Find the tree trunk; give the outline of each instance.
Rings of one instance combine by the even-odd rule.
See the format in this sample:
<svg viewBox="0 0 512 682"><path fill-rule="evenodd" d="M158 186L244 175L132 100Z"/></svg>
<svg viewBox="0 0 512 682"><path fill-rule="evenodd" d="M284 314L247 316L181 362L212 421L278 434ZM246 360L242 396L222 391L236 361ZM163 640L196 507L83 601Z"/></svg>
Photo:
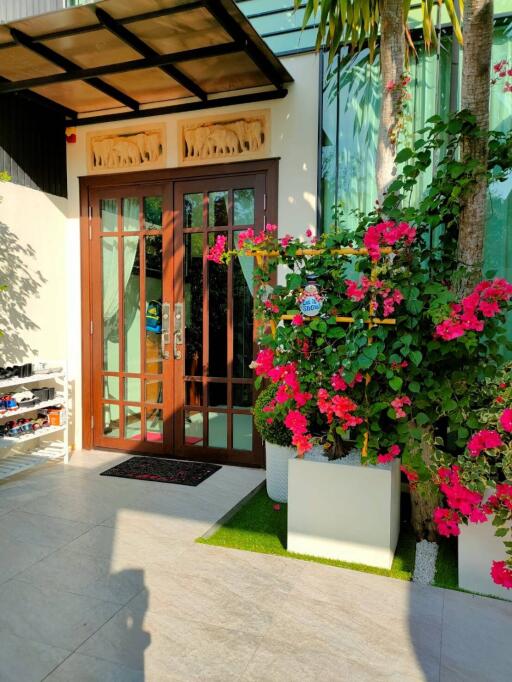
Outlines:
<svg viewBox="0 0 512 682"><path fill-rule="evenodd" d="M403 0L381 0L381 33L380 52L382 91L376 169L378 199L381 204L385 193L395 173L396 140L394 134L397 124L400 93L400 89L390 87L394 84L398 84L404 71L405 45L404 31Z"/></svg>
<svg viewBox="0 0 512 682"><path fill-rule="evenodd" d="M411 506L411 524L418 541L425 539L431 542L437 541L437 532L436 527L433 521L433 515L435 508L439 506L440 502L439 488L431 481L422 481L415 486L410 488Z"/></svg>
<svg viewBox="0 0 512 682"><path fill-rule="evenodd" d="M434 510L440 503L440 493L438 488L431 479L427 479L410 486L411 506L411 524L418 540L426 539L434 543L437 539L437 531L433 519ZM434 451L434 436L432 426L419 427L413 420L410 427L415 429L420 428L423 434L420 444L415 441L410 441L409 447L423 463L426 470L430 471L433 465Z"/></svg>
<svg viewBox="0 0 512 682"><path fill-rule="evenodd" d="M493 28L493 0L466 0L464 8L463 25L463 35L464 41L461 104L463 109L468 109L476 118L477 126L485 133L489 130L490 69ZM462 145L462 158L478 160L482 168L463 203L460 219L458 242L458 263L467 269L466 288L467 292L481 276L482 270L487 198L487 182L486 175L488 152L487 136L475 138L464 138Z"/></svg>

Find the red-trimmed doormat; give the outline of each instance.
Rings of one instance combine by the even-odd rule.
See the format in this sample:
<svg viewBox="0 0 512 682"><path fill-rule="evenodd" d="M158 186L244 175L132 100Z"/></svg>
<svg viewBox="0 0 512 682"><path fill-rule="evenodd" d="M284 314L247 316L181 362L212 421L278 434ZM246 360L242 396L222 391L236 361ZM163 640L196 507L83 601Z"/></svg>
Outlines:
<svg viewBox="0 0 512 682"><path fill-rule="evenodd" d="M197 486L217 471L223 467L219 465L141 456L135 456L101 473L100 476L108 476L162 482L190 486Z"/></svg>

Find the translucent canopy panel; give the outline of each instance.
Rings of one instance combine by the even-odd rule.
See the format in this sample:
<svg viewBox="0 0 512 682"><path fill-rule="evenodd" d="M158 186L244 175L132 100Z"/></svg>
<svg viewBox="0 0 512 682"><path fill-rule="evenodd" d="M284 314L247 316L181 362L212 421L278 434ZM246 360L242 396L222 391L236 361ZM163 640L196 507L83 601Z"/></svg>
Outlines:
<svg viewBox="0 0 512 682"><path fill-rule="evenodd" d="M150 13L169 8L173 8L189 4L191 0L130 0L130 3L125 0L106 0L105 2L99 3L103 9L116 19L120 19L146 13Z"/></svg>
<svg viewBox="0 0 512 682"><path fill-rule="evenodd" d="M74 81L69 83L58 83L37 88L33 88L35 92L65 107L81 113L96 111L115 108L121 106L118 100L113 99L91 86L84 82L78 81Z"/></svg>
<svg viewBox="0 0 512 682"><path fill-rule="evenodd" d="M99 24L88 6L68 9L64 11L55 12L44 14L13 22L9 26L21 31L32 37L36 37L48 34L62 32L84 28L95 24Z"/></svg>
<svg viewBox="0 0 512 682"><path fill-rule="evenodd" d="M36 76L45 76L62 73L62 69L50 63L41 57L20 46L15 46L2 49L0 52L0 60L1 64L0 71L2 77L15 81Z"/></svg>
<svg viewBox="0 0 512 682"><path fill-rule="evenodd" d="M145 69L143 70L123 73L112 76L106 76L102 79L117 88L125 92L132 92L137 88L137 99L141 104L178 99L186 97L190 97L190 92L180 85L161 70L157 69Z"/></svg>
<svg viewBox="0 0 512 682"><path fill-rule="evenodd" d="M104 117L124 117L166 105L170 112L174 101L179 102L181 111L186 107L208 106L208 96L229 93L225 104L267 98L282 97L287 93L283 85L293 81L287 71L250 25L233 0L105 0L0 25L0 94L32 91L77 123L83 114L95 114L95 120ZM215 105L223 103L216 96Z"/></svg>
<svg viewBox="0 0 512 682"><path fill-rule="evenodd" d="M197 61L180 63L180 69L200 85L209 94L268 85L269 81L245 53L241 52L231 55L207 58Z"/></svg>
<svg viewBox="0 0 512 682"><path fill-rule="evenodd" d="M105 29L92 32L82 33L46 41L43 44L72 61L82 68L88 68L110 64L114 64L140 58L140 54L121 41Z"/></svg>
<svg viewBox="0 0 512 682"><path fill-rule="evenodd" d="M229 34L221 28L208 11L202 7L188 12L159 17L130 24L129 29L159 53L170 53L212 45L226 43L231 41Z"/></svg>

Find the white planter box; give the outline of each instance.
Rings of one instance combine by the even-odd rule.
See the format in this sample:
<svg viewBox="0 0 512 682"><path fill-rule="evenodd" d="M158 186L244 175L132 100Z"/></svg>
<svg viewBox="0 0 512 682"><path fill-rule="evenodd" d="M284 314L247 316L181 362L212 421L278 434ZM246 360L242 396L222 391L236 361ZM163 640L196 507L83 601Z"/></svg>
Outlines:
<svg viewBox="0 0 512 682"><path fill-rule="evenodd" d="M493 561L500 561L506 559L506 555L503 540L508 538L497 538L494 534L495 528L490 517L488 522L480 524L472 523L461 525L461 533L458 538L458 579L460 588L488 595L492 595L506 599L512 600L512 590L503 587L495 584L490 576L490 572Z"/></svg>
<svg viewBox="0 0 512 682"><path fill-rule="evenodd" d="M399 535L400 521L400 460L387 465L365 466L335 462L294 459L289 461L288 486L288 551L384 568L391 567Z"/></svg>
<svg viewBox="0 0 512 682"><path fill-rule="evenodd" d="M266 487L268 496L275 502L285 503L288 499L288 461L296 456L296 448L280 446L266 442L265 444L266 458Z"/></svg>

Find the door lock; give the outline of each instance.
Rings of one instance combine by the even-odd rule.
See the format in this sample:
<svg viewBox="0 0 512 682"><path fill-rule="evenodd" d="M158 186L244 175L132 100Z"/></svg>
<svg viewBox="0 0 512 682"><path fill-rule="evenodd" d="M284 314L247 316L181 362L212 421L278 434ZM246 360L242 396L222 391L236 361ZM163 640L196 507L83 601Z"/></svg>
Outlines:
<svg viewBox="0 0 512 682"><path fill-rule="evenodd" d="M170 342L170 303L162 303L162 321L161 344L161 355L163 359L169 359L169 353L166 349L166 347Z"/></svg>

